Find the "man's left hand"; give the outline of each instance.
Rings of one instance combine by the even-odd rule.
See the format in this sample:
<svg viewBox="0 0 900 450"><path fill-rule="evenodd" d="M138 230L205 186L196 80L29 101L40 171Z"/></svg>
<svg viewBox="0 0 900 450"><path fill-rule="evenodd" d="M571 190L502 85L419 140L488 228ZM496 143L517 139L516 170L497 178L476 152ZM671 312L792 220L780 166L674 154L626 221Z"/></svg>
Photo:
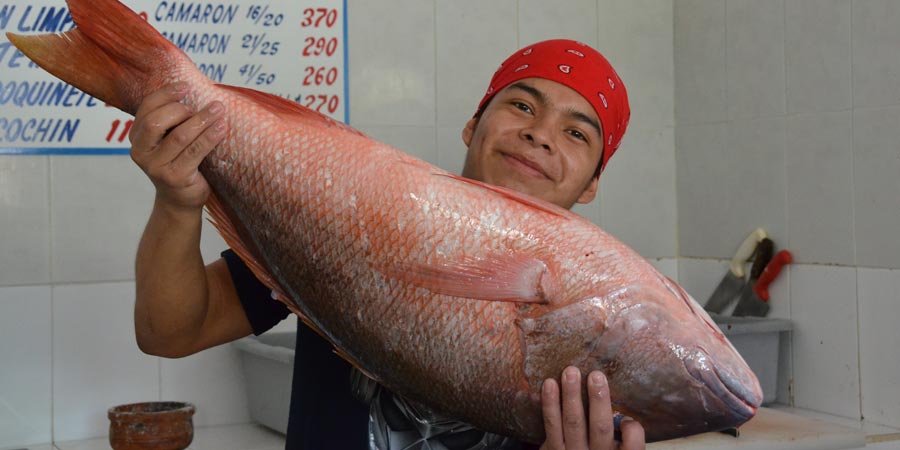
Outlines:
<svg viewBox="0 0 900 450"><path fill-rule="evenodd" d="M605 375L599 371L589 373L587 388L589 397L588 416L586 419L581 394L581 371L574 367L567 367L562 374L562 396L556 380L548 379L543 382L541 397L546 439L540 450L643 450L645 446L644 430L638 422L624 417L619 426L623 440L619 442L614 440L614 424L608 384Z"/></svg>

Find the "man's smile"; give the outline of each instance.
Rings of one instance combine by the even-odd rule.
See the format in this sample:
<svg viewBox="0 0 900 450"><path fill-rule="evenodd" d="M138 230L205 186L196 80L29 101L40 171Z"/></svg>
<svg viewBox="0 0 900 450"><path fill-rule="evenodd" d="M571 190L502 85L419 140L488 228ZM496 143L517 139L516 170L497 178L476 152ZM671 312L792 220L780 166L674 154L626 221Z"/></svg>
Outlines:
<svg viewBox="0 0 900 450"><path fill-rule="evenodd" d="M523 156L504 152L500 152L501 155L506 162L512 167L525 174L536 178L547 179L551 179L544 168L539 164Z"/></svg>

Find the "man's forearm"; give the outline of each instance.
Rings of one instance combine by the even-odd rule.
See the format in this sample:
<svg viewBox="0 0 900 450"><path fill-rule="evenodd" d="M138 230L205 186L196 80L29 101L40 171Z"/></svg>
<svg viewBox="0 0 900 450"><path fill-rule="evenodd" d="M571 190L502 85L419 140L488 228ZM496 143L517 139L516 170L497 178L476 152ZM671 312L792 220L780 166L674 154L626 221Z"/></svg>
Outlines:
<svg viewBox="0 0 900 450"><path fill-rule="evenodd" d="M136 261L136 285L135 330L138 344L144 352L164 356L178 356L180 352L199 332L206 316L208 305L208 286L205 268L199 246L202 221L202 209L192 210L172 208L157 199L139 245Z"/></svg>

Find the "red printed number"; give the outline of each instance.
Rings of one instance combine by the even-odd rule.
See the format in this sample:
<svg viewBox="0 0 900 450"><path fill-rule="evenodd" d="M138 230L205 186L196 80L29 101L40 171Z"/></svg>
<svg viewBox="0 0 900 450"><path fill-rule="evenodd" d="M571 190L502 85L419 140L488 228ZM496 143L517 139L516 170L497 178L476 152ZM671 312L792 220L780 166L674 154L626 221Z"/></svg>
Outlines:
<svg viewBox="0 0 900 450"><path fill-rule="evenodd" d="M307 8L303 10L303 17L304 19L301 24L302 27L319 27L324 19L325 26L329 28L335 25L338 16L338 12L336 9L322 8Z"/></svg>
<svg viewBox="0 0 900 450"><path fill-rule="evenodd" d="M312 56L319 56L324 54L329 57L335 53L338 44L338 40L335 36L329 39L322 37L317 38L313 37L308 37L304 39L306 44L305 46L302 55L307 57Z"/></svg>
<svg viewBox="0 0 900 450"><path fill-rule="evenodd" d="M338 72L336 67L327 68L329 67L306 67L305 69L306 75L303 81L304 86L314 85L317 86L324 84L330 86L337 80Z"/></svg>
<svg viewBox="0 0 900 450"><path fill-rule="evenodd" d="M124 125L121 120L117 119L111 123L111 128L109 132L106 137L106 142L111 142L115 139L116 142L123 142L127 136L134 121L130 119L124 122ZM117 138L115 136L120 126L122 127L121 131Z"/></svg>
<svg viewBox="0 0 900 450"><path fill-rule="evenodd" d="M336 112L339 105L339 99L337 95L330 95L320 94L318 95L307 95L305 98L305 106L316 111L321 112L323 107L326 107L328 112L332 114Z"/></svg>

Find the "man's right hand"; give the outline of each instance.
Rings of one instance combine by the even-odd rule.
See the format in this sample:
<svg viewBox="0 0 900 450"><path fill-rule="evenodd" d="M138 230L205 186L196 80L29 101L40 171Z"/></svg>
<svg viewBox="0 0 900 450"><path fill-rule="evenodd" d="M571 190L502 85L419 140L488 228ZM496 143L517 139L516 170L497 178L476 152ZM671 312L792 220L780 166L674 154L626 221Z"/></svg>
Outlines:
<svg viewBox="0 0 900 450"><path fill-rule="evenodd" d="M135 266L136 278L135 329L137 344L146 353L168 357L182 357L250 334L252 329L238 297L226 263L221 258L205 266L199 247L202 224L202 208L210 193L210 187L198 169L201 162L223 139L226 131L222 102L212 102L197 113L181 102L189 94L186 83L175 83L164 87L145 97L138 109L130 134L132 158L156 186L156 199L138 248Z"/></svg>
<svg viewBox="0 0 900 450"><path fill-rule="evenodd" d="M148 176L156 187L157 201L175 209L200 210L209 195L209 186L198 170L199 164L225 136L227 124L224 119L224 105L216 100L197 113L181 102L188 94L188 83L179 82L167 85L147 96L142 102L136 114L129 138L132 144L131 157Z"/></svg>

